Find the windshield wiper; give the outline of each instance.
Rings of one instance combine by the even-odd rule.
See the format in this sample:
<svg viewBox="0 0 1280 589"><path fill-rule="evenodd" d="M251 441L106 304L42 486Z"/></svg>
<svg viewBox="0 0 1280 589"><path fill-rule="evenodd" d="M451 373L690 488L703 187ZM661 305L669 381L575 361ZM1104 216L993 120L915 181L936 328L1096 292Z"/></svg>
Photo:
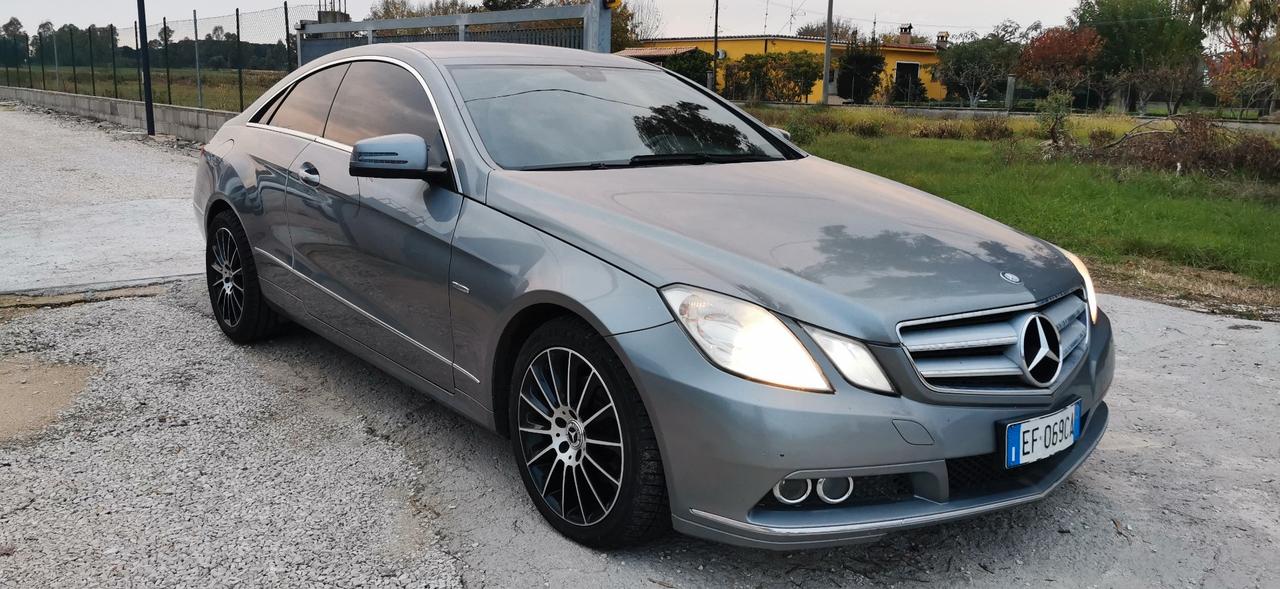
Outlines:
<svg viewBox="0 0 1280 589"><path fill-rule="evenodd" d="M628 160L562 163L526 166L518 169L522 171L553 171L596 170L665 165L698 165L710 163L728 163L783 160L783 158L761 154L712 154L696 153L650 154L635 155Z"/></svg>
<svg viewBox="0 0 1280 589"><path fill-rule="evenodd" d="M774 161L782 158L760 154L719 154L697 153L673 153L671 154L649 154L633 156L629 161L631 166L682 164L697 165L709 163L728 163L762 161Z"/></svg>

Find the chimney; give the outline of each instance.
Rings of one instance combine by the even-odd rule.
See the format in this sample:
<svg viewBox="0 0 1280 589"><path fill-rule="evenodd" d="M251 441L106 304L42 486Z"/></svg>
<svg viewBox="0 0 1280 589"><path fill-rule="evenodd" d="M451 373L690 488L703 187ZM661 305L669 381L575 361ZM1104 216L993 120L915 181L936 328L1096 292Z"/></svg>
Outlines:
<svg viewBox="0 0 1280 589"><path fill-rule="evenodd" d="M949 44L949 32L945 31L942 31L938 33L936 40L936 49L941 50L946 49Z"/></svg>
<svg viewBox="0 0 1280 589"><path fill-rule="evenodd" d="M902 45L912 45L912 35L913 27L909 22L900 26L899 31L899 37L898 42Z"/></svg>

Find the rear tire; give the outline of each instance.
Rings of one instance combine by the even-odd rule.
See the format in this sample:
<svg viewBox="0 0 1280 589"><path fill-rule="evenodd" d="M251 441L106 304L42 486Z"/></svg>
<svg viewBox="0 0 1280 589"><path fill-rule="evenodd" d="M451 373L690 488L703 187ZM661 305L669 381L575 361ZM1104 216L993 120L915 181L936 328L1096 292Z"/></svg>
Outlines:
<svg viewBox="0 0 1280 589"><path fill-rule="evenodd" d="M207 230L206 263L207 285L214 317L224 334L236 343L248 343L266 338L276 333L285 322L279 314L269 306L261 291L255 263L247 237L239 221L232 211L224 210L213 217Z"/></svg>
<svg viewBox="0 0 1280 589"><path fill-rule="evenodd" d="M553 320L535 330L523 346L513 369L509 404L509 431L513 453L527 491L542 516L560 533L581 544L600 549L620 548L649 541L669 531L671 520L663 467L655 433L640 397L623 364L600 335L587 324L573 317Z"/></svg>

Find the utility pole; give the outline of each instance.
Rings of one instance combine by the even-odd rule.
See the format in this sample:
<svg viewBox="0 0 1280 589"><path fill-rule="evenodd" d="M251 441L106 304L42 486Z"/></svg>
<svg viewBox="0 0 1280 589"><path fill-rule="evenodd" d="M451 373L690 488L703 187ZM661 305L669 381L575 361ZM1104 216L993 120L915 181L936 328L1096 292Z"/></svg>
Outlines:
<svg viewBox="0 0 1280 589"><path fill-rule="evenodd" d="M823 68L823 78L821 104L825 105L829 104L831 71L831 58L833 27L833 4L834 0L828 0Z"/></svg>
<svg viewBox="0 0 1280 589"><path fill-rule="evenodd" d="M139 36L139 48L141 52L141 64L144 102L145 108L146 128L148 135L155 136L154 110L148 40L146 33L145 0L137 0L138 18L137 29Z"/></svg>

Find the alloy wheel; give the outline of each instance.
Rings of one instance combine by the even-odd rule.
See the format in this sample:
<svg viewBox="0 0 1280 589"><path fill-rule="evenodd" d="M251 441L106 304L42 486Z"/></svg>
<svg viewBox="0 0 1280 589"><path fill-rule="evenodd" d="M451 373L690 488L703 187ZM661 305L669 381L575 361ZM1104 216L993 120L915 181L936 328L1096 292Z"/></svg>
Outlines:
<svg viewBox="0 0 1280 589"><path fill-rule="evenodd" d="M533 482L535 492L563 520L574 525L589 526L602 520L610 513L620 494L624 467L624 444L618 412L608 387L594 366L583 356L568 348L554 347L543 351L532 360L526 370L519 388L518 429L524 464Z"/></svg>
<svg viewBox="0 0 1280 589"><path fill-rule="evenodd" d="M240 252L233 235L229 229L222 227L216 231L210 244L210 256L208 278L214 311L226 325L233 328L238 325L244 313L245 298L243 265Z"/></svg>

